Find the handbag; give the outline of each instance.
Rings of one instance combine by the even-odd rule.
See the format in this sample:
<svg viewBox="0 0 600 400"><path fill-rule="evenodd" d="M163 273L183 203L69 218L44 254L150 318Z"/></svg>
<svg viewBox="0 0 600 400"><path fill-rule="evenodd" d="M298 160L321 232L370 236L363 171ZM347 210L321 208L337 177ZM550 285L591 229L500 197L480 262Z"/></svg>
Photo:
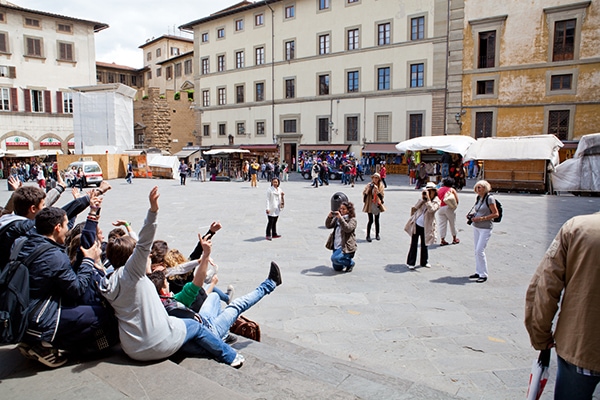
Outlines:
<svg viewBox="0 0 600 400"><path fill-rule="evenodd" d="M457 203L456 198L452 190L448 190L444 196L443 200L446 205L451 209L454 210L456 209L458 204Z"/></svg>
<svg viewBox="0 0 600 400"><path fill-rule="evenodd" d="M253 340L260 342L261 336L259 324L255 322L242 315L241 314L231 327L230 332L247 338Z"/></svg>

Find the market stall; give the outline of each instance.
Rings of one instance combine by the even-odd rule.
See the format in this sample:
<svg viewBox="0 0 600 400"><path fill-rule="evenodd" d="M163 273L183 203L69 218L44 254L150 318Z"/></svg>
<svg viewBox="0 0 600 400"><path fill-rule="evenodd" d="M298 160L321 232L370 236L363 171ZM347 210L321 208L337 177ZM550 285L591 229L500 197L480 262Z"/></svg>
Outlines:
<svg viewBox="0 0 600 400"><path fill-rule="evenodd" d="M206 156L210 156L208 163L209 174L211 175L211 180L213 177L213 173L211 173L216 171L215 180L223 180L218 178L236 179L241 178L242 162L242 155L250 153L250 151L248 150L237 148L220 148L218 149L213 149L202 152Z"/></svg>
<svg viewBox="0 0 600 400"><path fill-rule="evenodd" d="M164 156L160 155L152 158L148 163L152 176L153 177L157 177L169 179L174 179L178 175L179 161L177 157L173 156Z"/></svg>
<svg viewBox="0 0 600 400"><path fill-rule="evenodd" d="M472 137L460 135L445 135L441 136L423 136L404 141L396 145L396 149L400 152L406 154L409 167L409 174L411 178L411 184L418 181L417 185L423 184L423 179L416 179L421 174L418 169L425 168L428 180L439 183L442 177L441 170L442 158L445 154L449 157L448 162L449 166L449 174L455 181L455 187L461 189L466 183L465 175L463 165L463 158L469 148L476 141Z"/></svg>
<svg viewBox="0 0 600 400"><path fill-rule="evenodd" d="M573 192L577 194L585 193L596 194L600 194L600 133L584 135L580 140L573 158L566 160L557 166L555 171L552 176L553 191L559 193L565 191Z"/></svg>
<svg viewBox="0 0 600 400"><path fill-rule="evenodd" d="M483 162L483 178L489 182L494 190L544 192L549 192L551 184L549 174L559 163L559 149L564 145L555 135L536 135L534 136L525 136L493 138L480 138L474 144L470 146L465 156L465 161L473 159Z"/></svg>

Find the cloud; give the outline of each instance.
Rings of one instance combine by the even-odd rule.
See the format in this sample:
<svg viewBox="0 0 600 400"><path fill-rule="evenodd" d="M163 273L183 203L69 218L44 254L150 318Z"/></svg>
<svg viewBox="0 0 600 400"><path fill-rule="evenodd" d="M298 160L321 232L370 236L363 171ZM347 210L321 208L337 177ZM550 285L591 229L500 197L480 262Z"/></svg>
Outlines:
<svg viewBox="0 0 600 400"><path fill-rule="evenodd" d="M93 1L77 0L11 0L12 3L25 8L109 24L109 28L99 32L95 36L96 50L96 61L113 62L119 64L139 68L143 67L143 53L138 47L150 39L166 34L179 35L190 38L191 36L178 31L178 26L207 16L217 11L228 7L239 2L239 0L220 0L216 1L200 0L124 0L97 0Z"/></svg>

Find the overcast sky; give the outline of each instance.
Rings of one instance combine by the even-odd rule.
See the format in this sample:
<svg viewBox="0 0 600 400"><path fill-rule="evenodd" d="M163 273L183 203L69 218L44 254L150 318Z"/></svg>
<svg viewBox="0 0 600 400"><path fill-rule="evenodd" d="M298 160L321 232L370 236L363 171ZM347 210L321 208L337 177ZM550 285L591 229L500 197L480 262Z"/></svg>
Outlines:
<svg viewBox="0 0 600 400"><path fill-rule="evenodd" d="M165 34L191 36L185 35L178 30L178 26L207 16L212 13L228 7L239 2L240 0L110 0L9 0L9 2L25 8L109 24L110 27L95 34L96 52L96 61L111 62L132 67L139 68L143 67L143 52L138 47L148 40Z"/></svg>

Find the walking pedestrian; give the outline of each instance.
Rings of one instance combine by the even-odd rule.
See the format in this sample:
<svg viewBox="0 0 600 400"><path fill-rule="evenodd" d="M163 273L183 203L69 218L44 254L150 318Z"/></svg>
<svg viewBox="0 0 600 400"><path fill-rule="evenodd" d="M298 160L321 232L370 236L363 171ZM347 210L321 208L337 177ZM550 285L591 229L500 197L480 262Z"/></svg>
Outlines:
<svg viewBox="0 0 600 400"><path fill-rule="evenodd" d="M127 170L126 179L127 183L130 184L132 183L133 174L133 170L132 163L133 162L129 161L127 166Z"/></svg>
<svg viewBox="0 0 600 400"><path fill-rule="evenodd" d="M179 169L180 181L180 185L185 185L186 183L186 179L188 171L188 167L184 160L181 160L180 162Z"/></svg>
<svg viewBox="0 0 600 400"><path fill-rule="evenodd" d="M387 188L387 184L386 181L387 171L385 165L385 161L382 161L379 173L381 177L381 180L385 188Z"/></svg>
<svg viewBox="0 0 600 400"><path fill-rule="evenodd" d="M257 182L258 172L260 168L260 165L255 161L257 160L253 160L251 166L250 164L250 169L249 174L250 172L251 187L257 187Z"/></svg>

